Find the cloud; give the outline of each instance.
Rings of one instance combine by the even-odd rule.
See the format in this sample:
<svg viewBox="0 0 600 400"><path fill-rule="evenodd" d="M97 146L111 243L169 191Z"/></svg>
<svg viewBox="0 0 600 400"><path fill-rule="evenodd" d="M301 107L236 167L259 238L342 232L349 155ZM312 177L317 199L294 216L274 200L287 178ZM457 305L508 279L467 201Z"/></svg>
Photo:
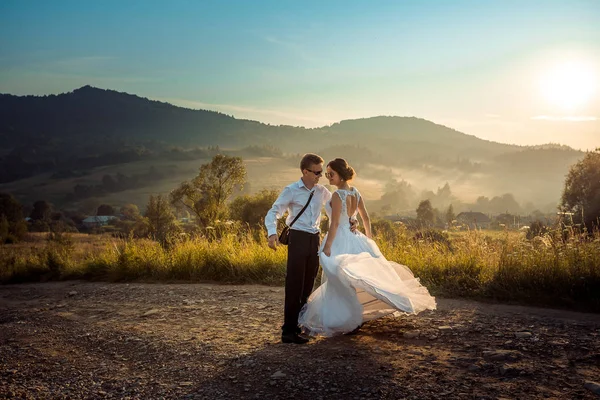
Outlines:
<svg viewBox="0 0 600 400"><path fill-rule="evenodd" d="M531 117L532 120L539 120L554 121L577 122L584 122L597 121L599 117L589 116L559 116L543 115Z"/></svg>

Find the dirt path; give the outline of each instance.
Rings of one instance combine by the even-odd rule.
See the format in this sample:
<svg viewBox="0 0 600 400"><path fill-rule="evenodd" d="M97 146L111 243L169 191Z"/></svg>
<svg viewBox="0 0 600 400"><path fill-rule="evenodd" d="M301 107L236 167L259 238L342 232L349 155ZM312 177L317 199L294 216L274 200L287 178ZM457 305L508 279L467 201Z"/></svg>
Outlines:
<svg viewBox="0 0 600 400"><path fill-rule="evenodd" d="M584 387L585 381L600 381L600 315L521 307L485 304L467 301L439 299L439 310L414 317L386 318L368 323L357 335L315 340L304 346L279 343L279 328L282 318L283 289L260 286L226 286L203 284L117 284L74 282L0 286L0 396L27 398L96 398L309 399L343 398L348 399L380 398L391 399L483 399L520 398L590 399L598 397Z"/></svg>

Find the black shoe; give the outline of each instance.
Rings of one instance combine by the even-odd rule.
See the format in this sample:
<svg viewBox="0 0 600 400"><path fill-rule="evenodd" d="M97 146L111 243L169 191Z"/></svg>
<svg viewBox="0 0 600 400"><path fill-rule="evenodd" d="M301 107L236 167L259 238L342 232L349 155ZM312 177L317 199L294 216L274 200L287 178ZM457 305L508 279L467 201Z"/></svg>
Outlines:
<svg viewBox="0 0 600 400"><path fill-rule="evenodd" d="M297 327L295 331L296 334L301 337L305 339L310 340L310 337L308 333L301 331L303 330L299 327Z"/></svg>
<svg viewBox="0 0 600 400"><path fill-rule="evenodd" d="M283 333L281 338L283 343L306 344L309 340L301 336L294 332L291 333Z"/></svg>

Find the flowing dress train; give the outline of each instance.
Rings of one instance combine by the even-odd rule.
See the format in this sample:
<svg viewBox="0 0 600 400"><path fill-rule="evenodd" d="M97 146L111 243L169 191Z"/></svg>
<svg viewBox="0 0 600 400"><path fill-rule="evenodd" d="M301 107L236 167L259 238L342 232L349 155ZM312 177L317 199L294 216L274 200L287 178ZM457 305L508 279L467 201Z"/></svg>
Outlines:
<svg viewBox="0 0 600 400"><path fill-rule="evenodd" d="M320 261L323 272L321 285L313 292L300 312L299 323L303 330L312 335L331 336L350 332L365 322L386 315L396 313L409 313L416 314L425 310L433 310L437 307L435 299L406 266L387 260L382 254L375 242L359 232L351 233L346 201L348 196L356 196L356 205L360 199L360 193L354 187L349 190L336 190L342 202L342 209L338 228L329 257L320 252ZM331 203L326 203L326 211L331 221ZM321 244L321 251L326 240Z"/></svg>

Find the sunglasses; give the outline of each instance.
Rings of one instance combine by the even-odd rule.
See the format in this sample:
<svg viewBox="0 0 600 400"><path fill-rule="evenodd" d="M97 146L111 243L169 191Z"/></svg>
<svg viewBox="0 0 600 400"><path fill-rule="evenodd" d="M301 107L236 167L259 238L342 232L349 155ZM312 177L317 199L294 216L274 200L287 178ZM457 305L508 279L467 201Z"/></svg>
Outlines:
<svg viewBox="0 0 600 400"><path fill-rule="evenodd" d="M319 176L323 173L323 170L318 171L314 171L310 169L307 168L306 170L313 173L314 175Z"/></svg>
<svg viewBox="0 0 600 400"><path fill-rule="evenodd" d="M331 172L326 172L325 175L326 178L331 179L334 175L334 173L333 172L329 173Z"/></svg>

